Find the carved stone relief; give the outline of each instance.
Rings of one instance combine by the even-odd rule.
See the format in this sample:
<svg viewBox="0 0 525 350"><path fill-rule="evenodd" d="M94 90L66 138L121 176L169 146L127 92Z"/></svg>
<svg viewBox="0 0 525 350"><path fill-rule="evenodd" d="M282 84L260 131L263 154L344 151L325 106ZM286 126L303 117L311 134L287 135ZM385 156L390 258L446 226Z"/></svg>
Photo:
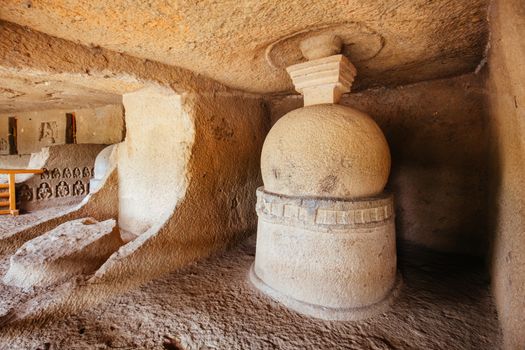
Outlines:
<svg viewBox="0 0 525 350"><path fill-rule="evenodd" d="M69 168L65 168L63 171L63 178L71 178L72 176L71 170Z"/></svg>
<svg viewBox="0 0 525 350"><path fill-rule="evenodd" d="M61 177L61 173L59 169L55 168L54 168L51 173L52 180L53 179L59 179Z"/></svg>
<svg viewBox="0 0 525 350"><path fill-rule="evenodd" d="M8 150L9 148L9 144L5 138L0 138L0 152L4 152Z"/></svg>
<svg viewBox="0 0 525 350"><path fill-rule="evenodd" d="M89 167L75 167L72 172L70 168L58 169L60 168L55 168L51 171L44 168L44 172L40 176L40 180L52 180L49 182L42 182L37 184L36 197L39 200L48 199L54 196L56 198L62 198L70 196L81 196L89 193L89 184L85 184L80 180L78 180L74 183L68 183L68 179L87 177L91 177L91 171ZM19 198L23 201L27 202L33 200L33 191L31 187L26 184L20 185L19 194ZM56 190L53 192L52 187Z"/></svg>
<svg viewBox="0 0 525 350"><path fill-rule="evenodd" d="M43 172L40 177L42 179L49 179L50 177L50 175L48 169L45 169L44 167Z"/></svg>
<svg viewBox="0 0 525 350"><path fill-rule="evenodd" d="M56 190L56 197L64 197L68 196L70 192L68 184L64 181L62 181L57 185Z"/></svg>
<svg viewBox="0 0 525 350"><path fill-rule="evenodd" d="M78 180L73 186L73 195L76 196L83 195L86 191L84 184L83 185L82 181Z"/></svg>
<svg viewBox="0 0 525 350"><path fill-rule="evenodd" d="M73 171L73 178L80 178L82 176L81 173L80 169L77 167L75 167Z"/></svg>
<svg viewBox="0 0 525 350"><path fill-rule="evenodd" d="M47 199L51 197L52 197L52 190L49 184L45 182L41 183L37 190L37 199L41 200L43 199Z"/></svg>
<svg viewBox="0 0 525 350"><path fill-rule="evenodd" d="M43 169L43 173L36 176L31 177L23 183L17 184L17 197L20 209L28 211L62 205L70 205L75 204L88 194L90 189L88 184L91 176L91 170L95 157L95 152L87 149L92 148L96 149L102 147L97 145L70 145L49 148L56 153L62 155L56 157L50 158ZM80 150L85 149L86 156L82 155L84 151L79 152L80 156L70 154L70 149L76 149Z"/></svg>
<svg viewBox="0 0 525 350"><path fill-rule="evenodd" d="M19 199L23 201L32 201L33 199L33 191L28 185L24 184L22 184L19 189L18 196Z"/></svg>
<svg viewBox="0 0 525 350"><path fill-rule="evenodd" d="M40 126L39 139L40 142L42 142L50 144L54 144L56 141L58 126L57 122L56 121L53 121L49 122L42 122Z"/></svg>

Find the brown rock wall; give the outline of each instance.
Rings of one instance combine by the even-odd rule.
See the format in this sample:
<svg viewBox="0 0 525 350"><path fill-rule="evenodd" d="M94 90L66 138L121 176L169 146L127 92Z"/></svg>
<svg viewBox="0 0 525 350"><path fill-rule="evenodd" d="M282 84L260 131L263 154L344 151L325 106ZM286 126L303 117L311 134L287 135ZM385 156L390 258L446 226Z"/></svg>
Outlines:
<svg viewBox="0 0 525 350"><path fill-rule="evenodd" d="M525 348L525 255L525 84L525 68L523 61L525 54L525 45L523 38L525 31L525 2L518 0L494 0L490 10L491 42L488 61L488 76L487 85L489 93L490 117L489 125L490 129L490 184L488 188L490 192L489 226L493 236L491 248L492 260L492 288L504 337L505 349L521 349Z"/></svg>

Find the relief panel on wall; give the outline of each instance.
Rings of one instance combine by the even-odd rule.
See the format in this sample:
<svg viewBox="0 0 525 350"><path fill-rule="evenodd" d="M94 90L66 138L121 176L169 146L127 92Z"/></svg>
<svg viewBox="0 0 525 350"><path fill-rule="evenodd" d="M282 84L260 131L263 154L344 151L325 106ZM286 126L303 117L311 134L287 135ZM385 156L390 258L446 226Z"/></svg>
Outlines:
<svg viewBox="0 0 525 350"><path fill-rule="evenodd" d="M77 167L76 166L73 170L73 177L76 178L80 178L82 176L81 173L80 169Z"/></svg>
<svg viewBox="0 0 525 350"><path fill-rule="evenodd" d="M86 191L84 184L81 182L83 181L77 180L73 186L73 195L76 196L84 195Z"/></svg>
<svg viewBox="0 0 525 350"><path fill-rule="evenodd" d="M37 198L38 200L42 200L47 199L52 197L52 191L50 186L47 182L43 182L38 186L37 191Z"/></svg>
<svg viewBox="0 0 525 350"><path fill-rule="evenodd" d="M56 139L58 135L58 125L56 121L52 121L50 122L42 122L40 126L39 133L39 141L50 145L56 143Z"/></svg>
<svg viewBox="0 0 525 350"><path fill-rule="evenodd" d="M8 141L4 138L0 138L0 154L3 154L8 153L9 149L9 145Z"/></svg>
<svg viewBox="0 0 525 350"><path fill-rule="evenodd" d="M20 204L20 209L29 211L57 206L72 205L78 203L85 196L89 194L89 182L91 178L93 164L96 156L104 146L102 145L60 145L51 147L52 156L43 169L43 173L39 175L33 176L22 184L17 184L17 190L19 194Z"/></svg>
<svg viewBox="0 0 525 350"><path fill-rule="evenodd" d="M69 195L70 194L69 185L64 181L62 181L57 185L56 190L56 197L65 197Z"/></svg>
<svg viewBox="0 0 525 350"><path fill-rule="evenodd" d="M51 173L51 178L54 179L59 179L61 176L61 171L59 169L55 168L54 168Z"/></svg>
<svg viewBox="0 0 525 350"><path fill-rule="evenodd" d="M23 184L18 188L17 197L18 199L22 201L32 201L33 199L33 191L28 185L24 184Z"/></svg>
<svg viewBox="0 0 525 350"><path fill-rule="evenodd" d="M72 176L71 170L69 168L65 168L63 171L63 178L71 178Z"/></svg>

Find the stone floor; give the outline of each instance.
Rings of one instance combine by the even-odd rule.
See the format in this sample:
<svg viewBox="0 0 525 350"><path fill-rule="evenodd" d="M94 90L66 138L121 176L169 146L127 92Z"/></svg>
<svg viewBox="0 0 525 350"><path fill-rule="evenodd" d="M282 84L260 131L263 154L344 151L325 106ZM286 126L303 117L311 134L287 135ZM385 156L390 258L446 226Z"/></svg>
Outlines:
<svg viewBox="0 0 525 350"><path fill-rule="evenodd" d="M39 221L48 219L62 212L64 212L72 208L74 205L68 206L61 206L24 213L17 216L5 215L0 215L0 237L3 235L26 226L32 225Z"/></svg>
<svg viewBox="0 0 525 350"><path fill-rule="evenodd" d="M500 335L495 310L490 296L488 280L479 262L455 256L438 254L415 248L404 249L400 254L404 285L401 295L390 312L362 322L328 322L305 317L290 311L255 291L247 281L247 272L254 258L255 240L251 237L238 247L224 254L190 266L183 270L147 284L140 288L106 301L93 308L60 320L52 321L44 327L30 325L0 330L0 349L9 349L267 349L499 349Z"/></svg>

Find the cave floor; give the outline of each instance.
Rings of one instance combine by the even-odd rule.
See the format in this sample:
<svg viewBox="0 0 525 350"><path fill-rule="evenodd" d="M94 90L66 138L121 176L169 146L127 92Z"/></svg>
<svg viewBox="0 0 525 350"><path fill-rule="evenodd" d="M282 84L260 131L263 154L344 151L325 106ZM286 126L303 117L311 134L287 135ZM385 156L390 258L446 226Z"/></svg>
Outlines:
<svg viewBox="0 0 525 350"><path fill-rule="evenodd" d="M68 210L78 204L76 203L72 205L51 207L49 208L22 213L16 216L8 215L0 215L0 236L16 230L18 230L34 225L39 221L46 220Z"/></svg>
<svg viewBox="0 0 525 350"><path fill-rule="evenodd" d="M221 255L195 264L119 296L114 297L78 314L50 322L43 327L29 325L15 334L0 330L0 348L6 349L282 349L499 349L501 337L489 289L489 281L480 263L463 257L440 254L413 247L404 248L400 253L400 267L404 280L401 294L388 313L361 322L330 322L304 317L281 306L253 289L247 279L247 272L254 259L255 240L253 235L235 248Z"/></svg>

